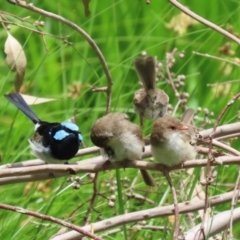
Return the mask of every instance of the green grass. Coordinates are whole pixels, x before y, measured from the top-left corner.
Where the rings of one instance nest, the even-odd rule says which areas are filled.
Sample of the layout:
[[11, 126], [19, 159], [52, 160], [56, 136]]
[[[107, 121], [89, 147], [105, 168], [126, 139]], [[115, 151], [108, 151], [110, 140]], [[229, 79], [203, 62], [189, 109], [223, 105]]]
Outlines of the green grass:
[[[232, 60], [239, 56], [240, 48], [233, 41], [231, 48], [236, 53], [231, 56], [221, 55], [218, 48], [231, 41], [201, 24], [194, 25], [181, 36], [166, 27], [172, 17], [181, 13], [166, 1], [153, 1], [149, 6], [143, 1], [90, 1], [91, 16], [85, 17], [82, 3], [73, 1], [41, 1], [35, 0], [34, 5], [49, 11], [59, 14], [80, 26], [94, 39], [105, 57], [113, 79], [112, 111], [128, 112], [132, 121], [138, 123], [138, 117], [133, 112], [132, 101], [134, 92], [139, 88], [137, 76], [133, 66], [133, 61], [143, 50], [161, 60], [165, 59], [166, 53], [176, 48], [185, 52], [185, 59], [177, 59], [172, 71], [177, 75], [182, 74], [186, 75], [185, 86], [181, 89], [190, 94], [188, 106], [196, 109], [198, 107], [207, 108], [218, 116], [221, 110], [234, 95], [240, 91], [240, 83], [233, 83], [227, 87], [220, 84], [215, 87], [207, 87], [207, 84], [239, 79], [240, 71], [237, 67], [215, 60], [194, 55], [193, 51], [210, 54]], [[105, 87], [108, 82], [98, 58], [84, 38], [67, 26], [54, 20], [23, 9], [5, 2], [0, 10], [22, 17], [31, 16], [29, 21], [40, 20], [45, 22], [44, 32], [60, 36], [69, 36], [68, 40], [72, 45], [65, 44], [60, 40], [49, 36], [44, 37], [12, 25], [11, 33], [23, 46], [28, 61], [24, 83], [26, 94], [42, 97], [58, 98], [58, 101], [41, 104], [32, 107], [39, 117], [47, 121], [63, 121], [72, 117], [75, 109], [77, 109], [77, 121], [87, 146], [92, 146], [89, 135], [92, 124], [101, 116], [105, 115], [106, 93], [93, 93], [89, 86]], [[92, 184], [82, 184], [79, 190], [72, 190], [65, 178], [32, 183], [23, 183], [1, 186], [0, 191], [0, 202], [17, 206], [49, 215], [80, 225], [84, 219], [93, 191]], [[14, 75], [6, 65], [4, 52], [0, 51], [0, 149], [2, 164], [18, 162], [33, 158], [30, 152], [27, 139], [33, 134], [33, 127], [30, 121], [2, 96], [13, 90]], [[172, 198], [164, 177], [159, 173], [153, 173], [160, 187], [150, 190], [144, 186], [138, 173], [136, 184], [131, 187], [131, 182], [136, 178], [136, 169], [121, 170], [121, 178], [128, 177], [130, 181], [122, 185], [124, 203], [116, 203], [113, 207], [109, 207], [106, 198], [98, 196], [91, 215], [90, 222], [97, 222], [99, 217], [106, 219], [118, 214], [123, 210], [129, 212], [150, 208], [159, 204], [164, 205], [172, 204]], [[9, 211], [0, 210], [0, 239], [48, 239], [60, 229], [58, 225]], [[203, 0], [198, 2], [194, 1], [184, 1], [191, 10], [221, 26], [232, 25], [235, 33], [240, 33], [239, 16], [239, 3], [235, 1], [211, 1]], [[168, 231], [128, 230], [131, 225], [127, 225], [127, 232], [129, 239], [171, 239], [173, 227], [167, 218], [150, 219], [148, 224], [171, 227]], [[211, 188], [210, 195], [225, 192], [227, 188], [215, 186], [215, 183], [235, 183], [237, 176], [237, 166], [221, 166], [216, 168], [218, 178]], [[98, 191], [107, 197], [117, 193], [116, 176], [115, 170], [99, 173]], [[221, 125], [238, 121], [239, 100], [235, 102], [224, 117]], [[135, 199], [127, 199], [126, 194], [133, 186], [135, 192], [143, 195], [154, 201], [155, 205]], [[67, 97], [68, 89], [76, 81], [82, 86], [80, 97], [76, 99]], [[169, 94], [171, 103], [174, 107], [178, 102], [171, 88], [164, 82], [158, 82], [159, 86]], [[199, 180], [200, 170], [196, 168], [186, 188], [192, 191]], [[4, 29], [0, 28], [1, 49], [3, 49], [7, 35]], [[146, 120], [144, 130], [145, 137], [150, 134], [152, 122]], [[173, 180], [176, 187], [178, 183], [185, 175], [172, 173]], [[121, 232], [103, 239], [124, 239]], [[230, 205], [226, 204], [214, 208], [215, 212], [228, 209]], [[190, 199], [190, 192], [185, 196], [179, 194], [179, 202]], [[240, 238], [240, 231], [235, 226], [234, 231], [235, 239]], [[82, 203], [82, 206], [73, 216], [69, 217], [71, 212]], [[239, 139], [232, 141], [232, 147], [239, 148]], [[112, 190], [106, 187], [106, 179], [115, 186]], [[189, 224], [181, 216], [181, 224], [187, 229]], [[85, 177], [83, 181], [87, 183], [90, 179]], [[199, 113], [199, 119], [203, 119], [203, 114]], [[207, 127], [211, 128], [215, 118]], [[179, 109], [177, 116], [183, 114]], [[195, 123], [200, 127], [201, 121]]]

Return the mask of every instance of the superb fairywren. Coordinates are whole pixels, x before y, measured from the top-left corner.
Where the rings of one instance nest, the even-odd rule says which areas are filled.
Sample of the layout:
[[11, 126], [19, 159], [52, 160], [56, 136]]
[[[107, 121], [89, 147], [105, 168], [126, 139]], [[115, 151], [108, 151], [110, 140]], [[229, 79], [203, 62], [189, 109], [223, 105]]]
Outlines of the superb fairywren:
[[[134, 160], [138, 160], [142, 159], [142, 155], [144, 150], [144, 141], [142, 135], [141, 129], [135, 124], [130, 122], [127, 115], [122, 113], [110, 113], [105, 116], [97, 120], [92, 127], [90, 136], [92, 143], [101, 148], [101, 153], [104, 158], [112, 162], [119, 161]], [[155, 186], [155, 182], [152, 176], [147, 170], [141, 169], [141, 173], [144, 180], [147, 185], [151, 186]]]
[[143, 118], [152, 119], [156, 119], [165, 115], [166, 115], [169, 98], [167, 94], [163, 90], [156, 88], [156, 61], [155, 57], [149, 56], [145, 56], [143, 57], [139, 57], [134, 61], [135, 68], [140, 79], [143, 85], [143, 89], [136, 91], [134, 97], [133, 101], [134, 105], [134, 110], [140, 117], [140, 125], [143, 126]]
[[68, 160], [75, 156], [83, 139], [78, 127], [76, 124], [69, 122], [58, 123], [58, 122], [51, 123], [40, 120], [30, 108], [23, 98], [19, 93], [11, 93], [3, 95], [26, 115], [35, 125], [35, 134], [29, 140], [30, 146], [34, 155], [39, 158], [49, 163], [67, 163]]
[[194, 114], [193, 109], [187, 109], [182, 117], [181, 121], [178, 119], [171, 116], [165, 116], [156, 120], [153, 126], [152, 131], [150, 138], [150, 142], [151, 146], [152, 154], [156, 161], [169, 167], [177, 165], [185, 161], [186, 160], [190, 160], [194, 159], [197, 153], [196, 148], [191, 143], [195, 135], [194, 129], [191, 123], [192, 118]]

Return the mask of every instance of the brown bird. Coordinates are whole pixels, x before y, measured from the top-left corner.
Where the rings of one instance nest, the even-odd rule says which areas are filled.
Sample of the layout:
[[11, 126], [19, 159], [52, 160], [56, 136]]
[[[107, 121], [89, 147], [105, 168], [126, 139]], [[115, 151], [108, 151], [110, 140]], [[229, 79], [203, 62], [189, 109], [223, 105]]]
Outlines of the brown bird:
[[[135, 124], [130, 122], [127, 115], [122, 113], [110, 113], [105, 116], [97, 120], [92, 127], [90, 137], [93, 144], [101, 148], [101, 153], [104, 159], [114, 162], [119, 161], [134, 160], [138, 160], [142, 159], [142, 155], [144, 150], [144, 143], [140, 127]], [[140, 171], [145, 182], [148, 186], [154, 186], [156, 185], [154, 180], [150, 173], [146, 170], [141, 169]]]
[[157, 162], [170, 167], [180, 164], [186, 160], [190, 160], [194, 159], [197, 153], [195, 148], [196, 147], [190, 144], [191, 140], [194, 138], [195, 134], [193, 127], [191, 125], [191, 121], [193, 117], [194, 113], [193, 109], [189, 109], [185, 111], [181, 121], [178, 119], [171, 116], [164, 116], [163, 118], [159, 118], [153, 125], [152, 132], [150, 138], [151, 150], [153, 156]]
[[139, 90], [135, 93], [133, 101], [134, 105], [134, 110], [140, 117], [140, 125], [143, 126], [143, 118], [155, 120], [166, 115], [169, 99], [168, 95], [164, 91], [160, 89], [156, 88], [156, 59], [151, 56], [146, 56], [144, 57], [140, 57], [135, 60], [134, 64], [138, 75], [142, 83], [144, 88]]

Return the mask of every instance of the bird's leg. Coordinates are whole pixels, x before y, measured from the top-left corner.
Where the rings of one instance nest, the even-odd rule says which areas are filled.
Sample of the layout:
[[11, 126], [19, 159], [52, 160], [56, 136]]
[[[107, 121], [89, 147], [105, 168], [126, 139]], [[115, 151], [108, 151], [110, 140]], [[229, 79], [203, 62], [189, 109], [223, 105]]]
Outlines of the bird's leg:
[[104, 171], [108, 170], [110, 165], [111, 165], [111, 161], [109, 159], [105, 161], [102, 166], [103, 167], [103, 171]]
[[142, 119], [144, 119], [142, 115], [142, 114], [139, 115], [140, 121], [140, 126], [142, 129], [144, 122], [144, 120]]
[[166, 167], [163, 171], [163, 173], [165, 176], [168, 182], [171, 189], [172, 194], [173, 196], [174, 206], [175, 222], [174, 234], [173, 239], [176, 240], [178, 239], [179, 231], [179, 212], [177, 196], [176, 191], [173, 185], [169, 172], [169, 169], [168, 171]]

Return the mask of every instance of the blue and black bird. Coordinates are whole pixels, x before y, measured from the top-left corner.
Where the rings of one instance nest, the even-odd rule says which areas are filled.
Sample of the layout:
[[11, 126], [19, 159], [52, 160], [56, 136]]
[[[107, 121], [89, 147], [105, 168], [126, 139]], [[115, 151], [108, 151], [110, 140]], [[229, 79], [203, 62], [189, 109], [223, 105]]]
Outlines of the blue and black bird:
[[35, 134], [29, 140], [30, 146], [34, 155], [40, 159], [44, 160], [48, 163], [67, 163], [68, 160], [74, 157], [78, 150], [83, 139], [78, 127], [76, 124], [69, 122], [65, 122], [61, 123], [55, 122], [51, 123], [40, 120], [30, 108], [23, 98], [19, 93], [11, 93], [3, 95], [11, 102], [29, 118], [35, 125]]

